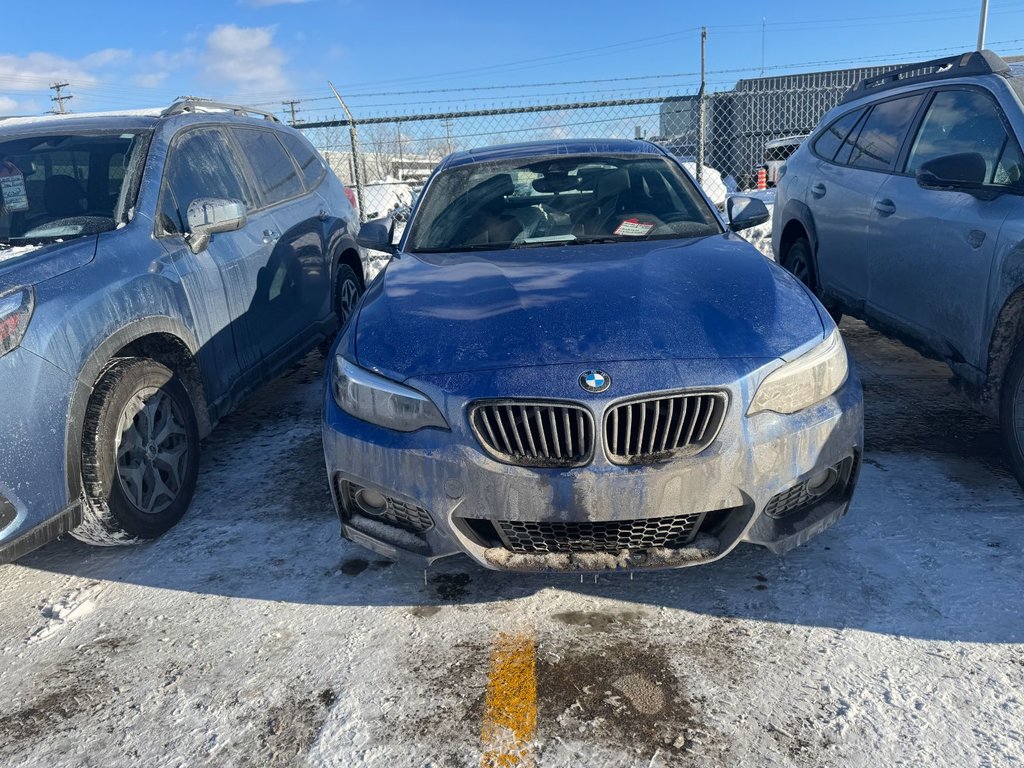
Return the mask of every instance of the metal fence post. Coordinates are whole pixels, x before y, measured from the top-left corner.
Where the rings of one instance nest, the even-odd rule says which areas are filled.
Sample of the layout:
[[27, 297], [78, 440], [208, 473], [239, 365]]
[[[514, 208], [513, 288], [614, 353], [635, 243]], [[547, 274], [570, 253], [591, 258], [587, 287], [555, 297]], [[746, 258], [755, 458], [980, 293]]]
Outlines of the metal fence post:
[[700, 89], [698, 95], [698, 137], [695, 173], [697, 183], [702, 184], [703, 170], [705, 157], [706, 115], [705, 80], [705, 48], [707, 33], [707, 27], [701, 27], [701, 74]]
[[398, 164], [396, 176], [399, 180], [403, 180], [404, 166], [403, 146], [401, 128], [401, 120], [396, 121], [396, 126], [398, 158]]
[[363, 193], [362, 175], [360, 167], [360, 157], [356, 124], [353, 116], [342, 98], [331, 82], [329, 80], [328, 84], [342, 107], [347, 117], [349, 128], [351, 149], [353, 164], [353, 179], [358, 201], [358, 215], [360, 223], [365, 223], [365, 199]]

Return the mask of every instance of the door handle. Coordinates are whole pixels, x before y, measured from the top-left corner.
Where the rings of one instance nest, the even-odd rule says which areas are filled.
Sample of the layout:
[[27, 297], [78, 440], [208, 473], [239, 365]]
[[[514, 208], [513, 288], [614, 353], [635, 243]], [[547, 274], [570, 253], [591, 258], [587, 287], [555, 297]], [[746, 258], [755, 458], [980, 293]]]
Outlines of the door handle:
[[813, 185], [811, 189], [812, 195], [816, 198], [820, 198], [825, 195], [827, 190], [825, 185], [819, 182]]
[[269, 229], [265, 229], [263, 232], [263, 241], [266, 245], [277, 241], [279, 234], [273, 230]]
[[881, 216], [885, 217], [895, 213], [896, 207], [892, 200], [888, 199], [885, 199], [874, 202], [874, 208]]

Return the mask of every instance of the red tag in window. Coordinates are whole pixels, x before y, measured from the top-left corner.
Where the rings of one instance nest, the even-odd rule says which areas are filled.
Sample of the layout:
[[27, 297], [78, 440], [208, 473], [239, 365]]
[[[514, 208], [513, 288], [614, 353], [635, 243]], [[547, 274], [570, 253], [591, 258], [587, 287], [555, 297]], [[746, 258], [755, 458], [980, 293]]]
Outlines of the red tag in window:
[[24, 177], [20, 170], [11, 161], [4, 161], [0, 166], [0, 208], [8, 212], [15, 212], [28, 210], [29, 206]]
[[656, 224], [648, 222], [642, 222], [635, 218], [625, 220], [614, 230], [613, 234], [617, 235], [632, 236], [642, 236], [647, 235]]

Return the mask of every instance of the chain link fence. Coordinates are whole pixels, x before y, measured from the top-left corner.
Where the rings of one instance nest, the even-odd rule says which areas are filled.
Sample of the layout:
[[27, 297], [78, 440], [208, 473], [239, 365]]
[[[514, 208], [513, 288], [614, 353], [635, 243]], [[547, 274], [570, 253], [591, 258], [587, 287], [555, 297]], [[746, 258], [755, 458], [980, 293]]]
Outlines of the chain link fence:
[[892, 68], [875, 67], [739, 80], [730, 90], [693, 92], [653, 97], [532, 105], [456, 112], [354, 117], [358, 139], [354, 153], [349, 119], [334, 119], [296, 125], [320, 151], [338, 176], [348, 185], [359, 183], [360, 214], [366, 220], [407, 208], [417, 188], [441, 159], [454, 151], [498, 144], [545, 139], [610, 138], [645, 138], [660, 144], [680, 159], [715, 204], [722, 208], [729, 193], [773, 186], [778, 166], [829, 109], [838, 104], [851, 85]]

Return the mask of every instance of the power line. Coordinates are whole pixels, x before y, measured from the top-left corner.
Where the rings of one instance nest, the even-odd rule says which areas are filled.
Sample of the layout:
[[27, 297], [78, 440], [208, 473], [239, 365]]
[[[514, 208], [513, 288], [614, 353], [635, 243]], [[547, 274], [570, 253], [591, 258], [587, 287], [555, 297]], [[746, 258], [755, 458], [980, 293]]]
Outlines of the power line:
[[[878, 57], [866, 61], [860, 58], [820, 60], [771, 66], [764, 69], [768, 71], [787, 70], [797, 68], [855, 64], [866, 67], [879, 65], [894, 61], [904, 62], [915, 57], [933, 55], [962, 50], [960, 46], [943, 48], [915, 50]], [[759, 67], [740, 67], [731, 69], [709, 70], [707, 75], [718, 75], [719, 79], [709, 81], [707, 85], [718, 86], [729, 86], [735, 83], [731, 80], [721, 79], [721, 75], [735, 75], [758, 72]], [[450, 104], [453, 100], [433, 100], [365, 105], [363, 110], [376, 110], [432, 104]], [[677, 82], [663, 85], [619, 90], [611, 89], [603, 92], [607, 94], [625, 92], [648, 92], [665, 90], [687, 86], [694, 86], [695, 82]], [[587, 94], [595, 91], [575, 91], [557, 94], [553, 93], [542, 94], [544, 98]], [[518, 86], [489, 86], [480, 88], [466, 88], [464, 92], [486, 91], [495, 88], [514, 88]], [[1002, 41], [993, 45], [1024, 43], [1024, 38]], [[696, 73], [676, 73], [669, 77], [700, 76]], [[558, 83], [537, 83], [531, 87], [542, 87], [558, 85]], [[577, 81], [583, 83], [596, 82], [607, 82], [614, 79], [605, 80]], [[458, 92], [464, 89], [443, 89], [444, 92]], [[473, 97], [467, 97], [465, 101], [473, 101]], [[545, 106], [535, 102], [533, 106]], [[319, 99], [309, 99], [306, 101], [316, 101]]]

